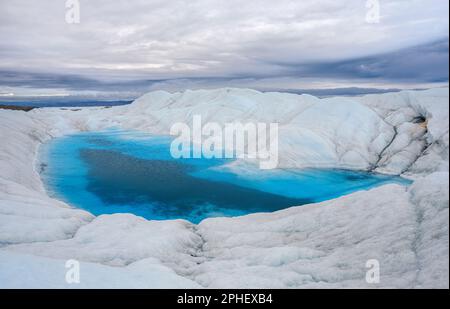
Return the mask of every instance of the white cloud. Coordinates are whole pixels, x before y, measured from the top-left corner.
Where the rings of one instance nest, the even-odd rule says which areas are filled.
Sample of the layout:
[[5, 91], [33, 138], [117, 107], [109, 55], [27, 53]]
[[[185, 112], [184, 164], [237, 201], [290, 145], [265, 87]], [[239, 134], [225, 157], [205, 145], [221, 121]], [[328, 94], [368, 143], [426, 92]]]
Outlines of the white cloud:
[[382, 53], [439, 39], [448, 36], [448, 0], [381, 0], [381, 23], [371, 24], [365, 22], [366, 11], [365, 0], [336, 1], [332, 0], [254, 0], [250, 1], [234, 0], [167, 1], [157, 0], [81, 0], [81, 24], [69, 24], [65, 23], [65, 0], [0, 0], [0, 69], [38, 71], [84, 74], [91, 77], [132, 79], [140, 78], [229, 77], [243, 76], [272, 77], [285, 75], [286, 64], [292, 63], [299, 64], [314, 62], [335, 61]]

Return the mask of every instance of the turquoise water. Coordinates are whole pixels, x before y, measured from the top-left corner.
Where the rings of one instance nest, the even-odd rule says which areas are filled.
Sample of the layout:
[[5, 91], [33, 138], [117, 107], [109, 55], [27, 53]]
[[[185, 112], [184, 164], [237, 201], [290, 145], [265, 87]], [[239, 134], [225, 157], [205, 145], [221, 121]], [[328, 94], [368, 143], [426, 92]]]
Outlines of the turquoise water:
[[164, 136], [153, 136], [137, 132], [109, 130], [101, 132], [80, 133], [56, 139], [42, 147], [41, 156], [41, 175], [48, 190], [51, 195], [72, 205], [86, 210], [96, 215], [118, 213], [131, 213], [153, 220], [184, 219], [197, 223], [208, 217], [235, 216], [259, 212], [271, 212], [289, 207], [318, 202], [334, 198], [360, 190], [364, 190], [387, 183], [409, 184], [407, 180], [400, 178], [371, 173], [342, 170], [300, 169], [282, 170], [259, 170], [256, 166], [249, 164], [238, 164], [231, 160], [207, 159], [172, 159], [169, 149], [172, 138]]

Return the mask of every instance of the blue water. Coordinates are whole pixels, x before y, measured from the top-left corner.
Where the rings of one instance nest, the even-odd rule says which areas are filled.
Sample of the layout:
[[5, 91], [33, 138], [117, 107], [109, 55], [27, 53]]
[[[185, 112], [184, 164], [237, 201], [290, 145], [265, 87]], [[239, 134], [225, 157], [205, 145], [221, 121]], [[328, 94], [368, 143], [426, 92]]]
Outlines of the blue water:
[[0, 96], [0, 106], [11, 105], [11, 106], [32, 107], [36, 108], [47, 107], [83, 107], [104, 106], [108, 106], [106, 107], [125, 105], [132, 103], [132, 100], [109, 100], [87, 99], [80, 99], [69, 97], [54, 97], [56, 98], [48, 97], [42, 97], [20, 98], [13, 98], [7, 97], [1, 98]]
[[364, 190], [387, 183], [409, 184], [407, 180], [400, 178], [371, 173], [342, 170], [299, 169], [289, 170], [260, 170], [252, 164], [239, 165], [239, 169], [229, 167], [236, 163], [231, 160], [207, 159], [172, 159], [169, 149], [172, 138], [164, 136], [153, 136], [142, 133], [116, 130], [76, 134], [54, 140], [43, 147], [41, 153], [41, 175], [50, 194], [72, 205], [86, 210], [96, 215], [118, 213], [131, 213], [150, 219], [160, 220], [173, 219], [184, 219], [197, 223], [208, 217], [235, 216], [258, 212], [270, 212], [290, 207], [327, 200], [360, 190]]

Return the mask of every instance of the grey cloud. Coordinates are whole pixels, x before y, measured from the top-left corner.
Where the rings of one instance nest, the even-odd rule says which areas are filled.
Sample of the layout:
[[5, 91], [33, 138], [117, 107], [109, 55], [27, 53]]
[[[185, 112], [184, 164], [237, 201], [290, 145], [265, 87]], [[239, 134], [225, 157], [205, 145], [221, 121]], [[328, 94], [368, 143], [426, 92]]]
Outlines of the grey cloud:
[[[356, 79], [405, 80], [423, 82], [448, 80], [441, 68], [449, 65], [434, 44], [428, 52], [423, 44], [443, 39], [448, 42], [448, 2], [440, 0], [423, 0], [411, 1], [381, 0], [382, 19], [378, 25], [365, 23], [365, 1], [306, 0], [302, 1], [280, 0], [255, 0], [249, 1], [227, 0], [170, 1], [154, 0], [115, 1], [99, 0], [81, 0], [81, 24], [75, 25], [65, 24], [65, 1], [45, 0], [1, 0], [0, 37], [0, 54], [1, 86], [16, 87], [45, 87], [105, 91], [131, 89], [142, 91], [162, 85], [175, 85], [187, 80], [194, 85], [211, 85], [246, 84], [249, 79], [258, 80], [277, 77], [306, 78], [312, 77]], [[402, 52], [414, 46], [421, 46], [419, 51]], [[425, 53], [429, 58], [420, 59], [420, 53]]]
[[292, 71], [292, 75], [303, 76], [329, 78], [379, 79], [398, 81], [421, 82], [443, 82], [448, 81], [449, 75], [449, 53], [448, 38], [439, 41], [404, 49], [390, 53], [342, 61], [307, 64], [279, 64], [285, 66]]

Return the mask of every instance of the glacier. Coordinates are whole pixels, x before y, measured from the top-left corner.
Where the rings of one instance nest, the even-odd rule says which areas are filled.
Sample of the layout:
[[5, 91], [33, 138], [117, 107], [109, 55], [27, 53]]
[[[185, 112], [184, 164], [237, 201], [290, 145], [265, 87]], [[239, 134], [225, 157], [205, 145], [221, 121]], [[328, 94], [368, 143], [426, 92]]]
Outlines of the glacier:
[[[228, 88], [213, 90], [201, 90], [172, 93], [161, 91], [148, 93], [127, 106], [72, 108], [41, 108], [29, 112], [0, 110], [0, 274], [0, 288], [44, 287], [180, 288], [449, 288], [449, 282], [449, 93], [448, 88], [348, 97], [317, 98], [313, 96], [282, 93], [264, 93], [253, 90]], [[129, 214], [102, 215], [97, 217], [48, 196], [38, 173], [38, 152], [40, 146], [54, 138], [77, 132], [102, 130], [114, 127], [156, 134], [168, 134], [174, 122], [190, 123], [193, 115], [201, 115], [205, 122], [279, 122], [279, 160], [281, 168], [334, 168], [371, 171], [392, 175], [401, 175], [413, 181], [410, 187], [390, 184], [323, 202], [268, 213], [229, 218], [210, 218], [196, 225], [183, 220], [151, 221]], [[65, 263], [69, 258], [81, 261], [81, 285], [69, 285], [64, 281]], [[379, 284], [366, 283], [366, 262], [371, 259], [379, 260], [381, 276]], [[245, 161], [228, 166], [238, 173], [245, 170]]]

